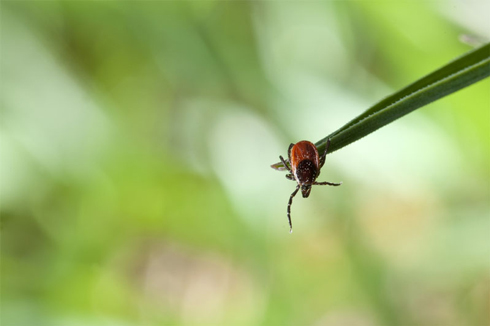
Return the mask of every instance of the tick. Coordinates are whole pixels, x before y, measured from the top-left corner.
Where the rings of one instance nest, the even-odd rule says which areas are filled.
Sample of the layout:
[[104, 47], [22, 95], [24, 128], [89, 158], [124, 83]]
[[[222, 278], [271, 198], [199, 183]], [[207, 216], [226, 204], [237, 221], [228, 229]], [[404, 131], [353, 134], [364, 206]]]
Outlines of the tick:
[[290, 144], [288, 151], [289, 164], [285, 161], [283, 157], [279, 156], [283, 164], [289, 172], [286, 176], [287, 179], [298, 182], [296, 188], [289, 198], [287, 209], [287, 213], [290, 229], [290, 234], [292, 231], [292, 223], [290, 214], [292, 201], [299, 190], [301, 188], [303, 198], [307, 198], [310, 194], [312, 185], [321, 185], [340, 186], [342, 182], [338, 183], [326, 182], [316, 182], [316, 180], [320, 174], [321, 168], [323, 167], [330, 142], [330, 139], [328, 139], [323, 153], [320, 157], [317, 149], [314, 144], [308, 141], [301, 141], [295, 144]]

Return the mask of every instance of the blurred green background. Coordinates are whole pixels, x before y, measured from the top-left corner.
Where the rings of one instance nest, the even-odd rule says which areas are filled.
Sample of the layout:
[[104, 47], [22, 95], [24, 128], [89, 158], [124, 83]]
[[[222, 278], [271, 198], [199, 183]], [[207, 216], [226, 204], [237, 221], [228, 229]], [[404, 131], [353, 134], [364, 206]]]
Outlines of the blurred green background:
[[304, 139], [318, 141], [381, 99], [473, 48], [458, 39], [490, 39], [489, 2], [435, 1], [314, 1], [310, 2], [248, 1], [139, 2], [135, 1], [1, 1], [1, 269], [1, 326], [142, 325], [302, 325], [327, 326], [420, 325], [490, 325], [490, 80], [485, 80], [428, 106], [327, 157], [320, 181], [345, 182], [340, 188], [316, 187], [308, 200], [297, 196], [291, 209], [295, 232], [290, 236], [286, 215], [287, 200], [295, 185], [269, 166], [287, 153], [288, 144]]

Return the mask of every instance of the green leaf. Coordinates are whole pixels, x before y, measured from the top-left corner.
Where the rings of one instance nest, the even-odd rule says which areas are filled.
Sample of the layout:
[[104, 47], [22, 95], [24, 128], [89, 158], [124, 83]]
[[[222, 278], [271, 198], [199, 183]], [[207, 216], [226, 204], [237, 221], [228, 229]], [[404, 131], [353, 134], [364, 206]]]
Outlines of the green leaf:
[[[358, 140], [382, 127], [407, 114], [430, 103], [490, 76], [490, 43], [481, 47], [467, 53], [428, 75], [420, 79], [377, 103], [363, 113], [315, 144], [320, 153], [324, 150], [327, 140], [332, 139], [329, 148], [329, 154]], [[285, 169], [282, 163], [277, 163], [270, 166], [280, 171]]]

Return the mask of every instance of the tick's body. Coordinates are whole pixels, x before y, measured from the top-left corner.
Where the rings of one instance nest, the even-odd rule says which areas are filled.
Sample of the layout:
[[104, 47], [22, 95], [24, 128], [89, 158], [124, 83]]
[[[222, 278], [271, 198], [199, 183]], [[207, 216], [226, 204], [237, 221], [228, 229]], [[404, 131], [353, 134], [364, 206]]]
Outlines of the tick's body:
[[[291, 165], [291, 170], [294, 178], [300, 185], [303, 184], [305, 185], [313, 183], [317, 177], [320, 171], [321, 166], [320, 159], [317, 149], [311, 142], [307, 141], [301, 141], [290, 147], [289, 157], [289, 161]], [[304, 195], [305, 198], [309, 195]]]
[[297, 187], [290, 197], [287, 211], [290, 228], [290, 232], [292, 232], [292, 224], [290, 216], [290, 208], [293, 198], [301, 187], [302, 194], [305, 199], [310, 195], [312, 185], [325, 185], [338, 186], [342, 183], [318, 182], [315, 181], [320, 174], [321, 169], [325, 163], [325, 159], [330, 142], [328, 139], [323, 155], [319, 156], [318, 151], [314, 144], [308, 141], [301, 141], [295, 144], [291, 144], [288, 151], [289, 165], [286, 162], [282, 156], [280, 156], [281, 161], [290, 173], [286, 177], [297, 182]]

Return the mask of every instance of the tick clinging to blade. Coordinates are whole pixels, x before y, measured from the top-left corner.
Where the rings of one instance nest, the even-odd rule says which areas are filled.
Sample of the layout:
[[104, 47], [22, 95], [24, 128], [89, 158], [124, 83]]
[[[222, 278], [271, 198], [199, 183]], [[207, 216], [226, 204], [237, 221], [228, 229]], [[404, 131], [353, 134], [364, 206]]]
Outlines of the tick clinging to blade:
[[328, 138], [323, 154], [319, 156], [318, 151], [314, 144], [308, 141], [301, 141], [295, 144], [290, 144], [288, 151], [288, 156], [289, 162], [286, 162], [282, 156], [279, 157], [283, 164], [290, 173], [286, 175], [286, 178], [298, 182], [295, 190], [291, 195], [288, 204], [287, 211], [287, 215], [290, 227], [290, 232], [292, 232], [292, 225], [290, 213], [290, 208], [294, 197], [300, 189], [304, 198], [307, 198], [310, 194], [312, 185], [321, 185], [340, 186], [342, 182], [338, 183], [324, 182], [316, 182], [316, 180], [320, 174], [321, 168], [323, 167], [330, 142]]

